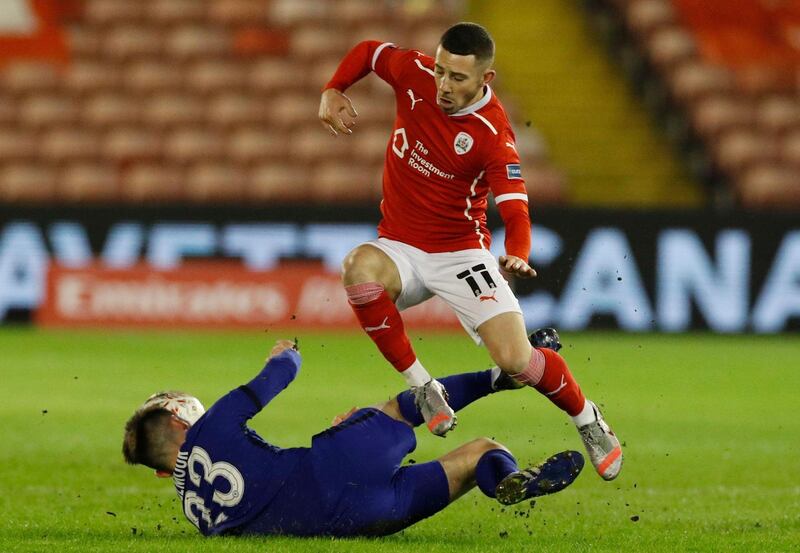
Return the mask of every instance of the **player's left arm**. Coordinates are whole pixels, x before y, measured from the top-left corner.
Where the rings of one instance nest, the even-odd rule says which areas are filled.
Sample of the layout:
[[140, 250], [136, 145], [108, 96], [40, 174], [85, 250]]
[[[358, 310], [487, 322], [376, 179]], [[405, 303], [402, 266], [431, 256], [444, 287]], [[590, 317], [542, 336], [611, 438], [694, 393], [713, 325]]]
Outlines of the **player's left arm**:
[[498, 260], [501, 268], [506, 271], [522, 278], [532, 278], [538, 275], [528, 262], [530, 247], [530, 221], [527, 203], [520, 200], [513, 200], [508, 203], [504, 202], [497, 205], [506, 229], [506, 238], [505, 243], [506, 255], [500, 256]]
[[521, 170], [520, 160], [516, 150], [514, 134], [509, 130], [498, 135], [498, 140], [486, 169], [486, 177], [506, 229], [505, 249], [506, 254], [499, 257], [499, 264], [502, 269], [521, 278], [531, 278], [536, 276], [536, 272], [529, 264], [530, 242], [530, 219], [528, 207], [528, 196]]

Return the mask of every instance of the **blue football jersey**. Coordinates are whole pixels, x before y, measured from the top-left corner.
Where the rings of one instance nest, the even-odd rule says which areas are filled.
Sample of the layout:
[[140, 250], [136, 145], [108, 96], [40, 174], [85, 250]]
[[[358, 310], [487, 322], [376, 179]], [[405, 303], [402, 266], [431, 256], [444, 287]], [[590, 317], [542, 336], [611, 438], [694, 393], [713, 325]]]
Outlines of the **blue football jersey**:
[[308, 448], [280, 448], [268, 443], [247, 426], [247, 422], [286, 387], [296, 376], [301, 364], [300, 354], [290, 349], [271, 359], [253, 380], [223, 396], [188, 430], [185, 442], [180, 449], [173, 477], [175, 487], [181, 499], [184, 515], [205, 535], [215, 535], [249, 522], [266, 508], [300, 462], [309, 452]]

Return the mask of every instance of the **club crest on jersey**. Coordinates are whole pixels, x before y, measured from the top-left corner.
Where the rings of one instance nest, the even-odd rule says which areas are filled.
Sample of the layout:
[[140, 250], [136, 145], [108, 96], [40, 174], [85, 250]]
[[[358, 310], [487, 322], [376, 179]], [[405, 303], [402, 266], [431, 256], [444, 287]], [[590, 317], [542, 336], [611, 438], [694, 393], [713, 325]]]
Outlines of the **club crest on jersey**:
[[456, 136], [454, 142], [454, 146], [455, 152], [459, 155], [463, 155], [470, 151], [474, 143], [473, 139], [468, 133], [464, 132], [459, 132]]

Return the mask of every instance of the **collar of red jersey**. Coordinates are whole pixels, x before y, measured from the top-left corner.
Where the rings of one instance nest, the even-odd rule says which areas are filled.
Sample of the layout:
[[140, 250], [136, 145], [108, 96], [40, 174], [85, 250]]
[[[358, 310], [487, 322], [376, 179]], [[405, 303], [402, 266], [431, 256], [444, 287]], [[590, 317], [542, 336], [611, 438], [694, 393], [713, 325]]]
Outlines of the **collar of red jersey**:
[[489, 103], [492, 97], [492, 90], [488, 83], [485, 87], [485, 92], [482, 98], [476, 102], [462, 109], [457, 112], [449, 115], [452, 117], [467, 115], [476, 112], [485, 106]]

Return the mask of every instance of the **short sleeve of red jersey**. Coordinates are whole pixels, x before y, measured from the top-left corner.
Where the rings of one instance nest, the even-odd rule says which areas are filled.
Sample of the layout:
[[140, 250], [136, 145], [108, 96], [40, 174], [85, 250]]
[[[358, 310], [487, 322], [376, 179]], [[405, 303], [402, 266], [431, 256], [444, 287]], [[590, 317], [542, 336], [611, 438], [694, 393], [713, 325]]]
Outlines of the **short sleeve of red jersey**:
[[506, 228], [505, 250], [507, 254], [527, 260], [529, 255], [530, 247], [530, 222], [528, 206], [528, 196], [521, 170], [520, 159], [516, 149], [515, 138], [512, 129], [505, 129], [498, 134], [498, 139], [489, 155], [489, 162], [485, 170], [485, 179], [491, 190]]

